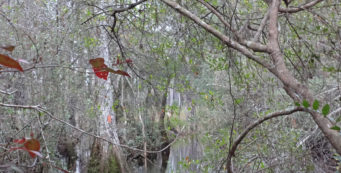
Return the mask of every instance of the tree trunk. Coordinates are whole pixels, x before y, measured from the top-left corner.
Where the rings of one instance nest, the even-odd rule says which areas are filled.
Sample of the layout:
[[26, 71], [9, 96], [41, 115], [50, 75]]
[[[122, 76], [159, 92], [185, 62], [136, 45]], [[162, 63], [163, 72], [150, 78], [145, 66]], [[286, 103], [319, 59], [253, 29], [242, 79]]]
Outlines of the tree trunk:
[[[168, 90], [170, 83], [171, 78], [169, 77], [168, 77], [166, 85], [166, 88], [162, 96], [161, 101], [161, 108], [160, 121], [159, 128], [161, 136], [161, 141], [162, 143], [159, 149], [162, 149], [169, 145], [170, 143], [169, 139], [167, 135], [165, 124], [166, 110], [168, 94]], [[167, 165], [170, 153], [170, 146], [163, 151], [161, 152], [162, 164], [162, 172], [165, 172], [167, 168]]]
[[[112, 108], [114, 101], [114, 89], [112, 83], [113, 77], [109, 75], [107, 81], [99, 78], [95, 78], [98, 80], [98, 84], [101, 88], [99, 95], [100, 114], [99, 123], [99, 132], [100, 136], [104, 138], [109, 139], [115, 144], [119, 144], [120, 142], [118, 136], [116, 124], [116, 116], [114, 111]], [[104, 28], [100, 28], [100, 39], [101, 45], [99, 48], [98, 52], [100, 52], [100, 57], [104, 58], [106, 64], [112, 64], [109, 58], [110, 57], [108, 43], [109, 45], [109, 37], [106, 32]], [[126, 159], [121, 148], [117, 145], [113, 145], [112, 150], [120, 166], [121, 172], [130, 172], [129, 167], [126, 161]], [[110, 155], [109, 144], [106, 142], [102, 142], [101, 147], [102, 158], [101, 159], [103, 165], [108, 160]], [[108, 123], [107, 118], [109, 116], [111, 116], [112, 121]]]
[[[311, 104], [315, 101], [309, 89], [304, 85], [297, 81], [297, 79], [290, 73], [285, 64], [283, 56], [279, 46], [278, 35], [279, 35], [278, 28], [278, 12], [281, 0], [273, 0], [270, 8], [269, 21], [269, 42], [268, 46], [269, 52], [275, 66], [276, 67], [268, 69], [284, 84], [284, 88], [287, 93], [293, 100], [298, 101], [307, 100]], [[310, 114], [315, 122], [329, 141], [339, 154], [341, 154], [341, 135], [337, 131], [330, 129], [333, 125], [331, 121], [327, 118], [323, 117], [320, 113], [314, 111], [310, 111]]]

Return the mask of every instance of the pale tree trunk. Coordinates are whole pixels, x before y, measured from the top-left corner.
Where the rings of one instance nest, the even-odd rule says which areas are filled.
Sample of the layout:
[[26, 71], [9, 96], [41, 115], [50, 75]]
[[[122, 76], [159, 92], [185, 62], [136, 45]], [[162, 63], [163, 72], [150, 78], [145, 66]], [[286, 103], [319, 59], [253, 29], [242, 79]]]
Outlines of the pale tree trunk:
[[[121, 81], [121, 99], [120, 103], [122, 108], [124, 108], [124, 79], [122, 76]], [[128, 127], [127, 126], [128, 122], [127, 120], [128, 120], [127, 114], [125, 110], [121, 111], [123, 112], [124, 122], [124, 127]], [[123, 140], [126, 141], [127, 141], [127, 129], [125, 128], [123, 130]]]
[[[273, 0], [270, 8], [269, 21], [269, 37], [270, 35], [268, 47], [269, 53], [272, 59], [275, 66], [274, 68], [269, 69], [278, 79], [282, 81], [284, 88], [289, 96], [296, 101], [300, 100], [305, 99], [311, 104], [313, 103], [314, 99], [312, 94], [310, 90], [303, 84], [298, 81], [289, 71], [285, 65], [283, 55], [279, 46], [278, 36], [279, 34], [277, 24], [278, 26], [278, 12], [281, 1], [279, 0]], [[323, 117], [320, 113], [314, 111], [310, 111], [310, 113], [313, 118], [315, 122], [326, 137], [339, 154], [341, 154], [341, 135], [337, 131], [330, 129], [333, 125], [331, 121], [327, 118]], [[300, 96], [302, 98], [297, 98], [296, 95]]]
[[[81, 171], [81, 151], [82, 147], [81, 143], [77, 143], [75, 147], [76, 156], [77, 156], [76, 162], [75, 165], [76, 163], [75, 173], [80, 173]], [[76, 114], [75, 113], [75, 117], [76, 125], [74, 125], [78, 128], [80, 128], [79, 124], [80, 120], [79, 122], [78, 110]]]
[[[98, 86], [101, 87], [99, 95], [100, 114], [99, 123], [99, 133], [101, 137], [111, 140], [115, 144], [119, 144], [120, 142], [118, 136], [116, 122], [116, 116], [114, 111], [112, 108], [114, 101], [114, 88], [112, 84], [112, 78], [109, 73], [108, 79], [106, 80], [100, 79], [96, 79], [99, 81]], [[106, 64], [109, 66], [112, 64], [109, 58], [110, 57], [109, 52], [109, 37], [106, 32], [104, 28], [100, 28], [100, 38], [101, 46], [99, 47], [100, 57], [104, 58]], [[121, 148], [117, 145], [113, 145], [112, 148], [113, 153], [115, 156], [122, 172], [130, 172], [126, 159]], [[106, 141], [101, 143], [102, 149], [101, 147], [102, 159], [102, 164], [107, 163], [107, 158], [108, 160], [110, 154], [109, 145]], [[110, 124], [107, 119], [111, 115], [111, 120]]]

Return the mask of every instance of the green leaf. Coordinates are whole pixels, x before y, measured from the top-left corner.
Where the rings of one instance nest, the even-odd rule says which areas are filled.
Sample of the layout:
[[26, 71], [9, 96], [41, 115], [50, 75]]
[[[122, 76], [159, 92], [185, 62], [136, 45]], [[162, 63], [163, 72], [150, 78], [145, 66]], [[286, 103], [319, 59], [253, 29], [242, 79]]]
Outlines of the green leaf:
[[261, 162], [260, 166], [261, 168], [265, 168], [264, 162]]
[[302, 105], [306, 108], [308, 108], [310, 105], [308, 101], [307, 100], [303, 100]]
[[338, 131], [340, 131], [341, 129], [339, 126], [334, 126], [330, 128], [330, 129]]
[[235, 99], [235, 104], [239, 105], [239, 104], [243, 102], [243, 98], [237, 98], [239, 99]]
[[317, 100], [315, 100], [313, 104], [313, 108], [314, 110], [318, 110], [319, 108], [319, 101]]
[[330, 108], [329, 104], [326, 104], [322, 109], [322, 114], [325, 116], [327, 116], [330, 110]]
[[299, 107], [300, 106], [301, 106], [299, 102], [295, 102], [295, 104], [294, 102], [295, 106]]

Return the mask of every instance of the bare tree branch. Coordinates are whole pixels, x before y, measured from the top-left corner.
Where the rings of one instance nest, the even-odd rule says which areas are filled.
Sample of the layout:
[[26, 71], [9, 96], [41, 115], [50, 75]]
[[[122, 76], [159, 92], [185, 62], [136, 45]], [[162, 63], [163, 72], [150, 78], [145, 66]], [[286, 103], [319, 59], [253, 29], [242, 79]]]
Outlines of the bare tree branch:
[[301, 107], [297, 107], [290, 109], [276, 112], [269, 114], [255, 121], [246, 127], [242, 133], [237, 137], [233, 144], [229, 153], [233, 157], [237, 148], [240, 143], [252, 129], [256, 127], [262, 123], [270, 119], [275, 118], [280, 116], [289, 115], [299, 111], [303, 111], [305, 110]]
[[132, 9], [138, 5], [143, 4], [141, 3], [148, 1], [146, 0], [140, 0], [142, 1], [138, 1], [134, 3], [127, 5], [126, 7], [113, 9], [111, 10], [106, 10], [97, 6], [93, 4], [87, 3], [88, 6], [92, 6], [97, 8], [101, 10], [102, 10], [102, 12], [95, 14], [91, 17], [89, 18], [85, 21], [81, 23], [82, 25], [86, 23], [92, 19], [98, 16], [98, 15], [105, 14], [109, 12], [113, 13], [110, 15], [114, 17], [116, 16], [116, 13], [119, 13], [127, 11], [131, 9]]
[[177, 139], [183, 134], [181, 133], [182, 129], [176, 136], [175, 139], [162, 149], [156, 151], [139, 149], [137, 148], [131, 147], [127, 145], [115, 143], [113, 142], [109, 139], [104, 138], [88, 132], [73, 125], [63, 120], [56, 117], [51, 113], [39, 105], [17, 105], [2, 103], [0, 103], [0, 106], [13, 108], [30, 109], [47, 114], [49, 117], [76, 130], [88, 135], [107, 142], [113, 145], [114, 145], [131, 150], [142, 152], [153, 153], [159, 153], [167, 149], [168, 148], [177, 141]]
[[258, 42], [260, 35], [264, 28], [268, 19], [270, 11], [268, 10], [266, 14], [264, 16], [260, 24], [260, 25], [257, 30], [256, 34], [255, 34], [253, 39], [252, 40], [252, 41], [257, 42]]
[[0, 91], [1, 94], [11, 95], [16, 92], [17, 92], [17, 90], [11, 91], [13, 92], [8, 92], [1, 90]]
[[[299, 82], [292, 74], [286, 66], [280, 47], [279, 42], [278, 17], [280, 6], [281, 0], [272, 0], [271, 4], [269, 4], [269, 19], [267, 19], [268, 25], [268, 29], [269, 37], [266, 51], [271, 57], [273, 66], [266, 61], [264, 61], [247, 49], [247, 47], [253, 47], [248, 45], [244, 46], [217, 30], [203, 21], [195, 15], [186, 9], [182, 7], [177, 3], [171, 0], [160, 0], [181, 14], [187, 17], [196, 23], [201, 27], [222, 41], [228, 46], [238, 51], [244, 55], [248, 58], [258, 63], [269, 70], [273, 74], [281, 81], [286, 89], [288, 95], [294, 99], [299, 100], [305, 99], [311, 103], [315, 100], [311, 92], [306, 85]], [[339, 154], [341, 154], [341, 138], [340, 134], [336, 131], [330, 129], [333, 124], [330, 120], [326, 118], [319, 113], [314, 111], [309, 111], [315, 122], [319, 127], [332, 145]], [[323, 0], [317, 0], [300, 7], [302, 10], [313, 6]], [[229, 172], [233, 171], [232, 170], [230, 165]], [[290, 10], [284, 12], [290, 12]], [[232, 157], [231, 153], [229, 157]], [[256, 51], [255, 49], [252, 50]]]
[[[306, 86], [302, 84], [293, 76], [285, 65], [283, 55], [279, 46], [279, 40], [278, 42], [279, 32], [277, 27], [278, 25], [278, 12], [280, 4], [280, 0], [272, 0], [272, 3], [270, 7], [269, 24], [269, 39], [268, 48], [270, 52], [270, 55], [276, 67], [270, 70], [273, 74], [277, 76], [278, 78], [289, 90], [298, 95], [303, 99], [307, 100], [310, 104], [314, 102], [314, 98], [310, 90]], [[338, 154], [341, 154], [341, 137], [338, 131], [330, 129], [334, 124], [327, 118], [323, 116], [319, 113], [315, 111], [309, 111], [310, 114], [315, 122], [332, 145]], [[286, 92], [291, 96], [290, 93]]]
[[300, 111], [304, 111], [304, 109], [300, 107], [297, 107], [292, 109], [276, 112], [275, 112], [265, 116], [264, 117], [259, 119], [247, 126], [245, 130], [237, 137], [229, 151], [229, 153], [227, 159], [227, 166], [228, 170], [232, 170], [231, 165], [232, 156], [233, 158], [234, 156], [238, 146], [241, 142], [246, 136], [250, 131], [265, 121], [270, 119], [275, 118], [280, 116], [289, 115], [296, 112]]
[[213, 7], [210, 4], [203, 0], [197, 0], [206, 7], [214, 14], [215, 14], [222, 23], [233, 32], [236, 33], [234, 32], [238, 32], [232, 28], [229, 23], [225, 20], [223, 15]]
[[316, 1], [312, 1], [302, 5], [298, 7], [284, 8], [279, 8], [279, 12], [286, 13], [294, 13], [299, 12], [305, 10], [314, 6], [320, 2], [325, 1], [323, 0], [314, 0]]
[[220, 12], [219, 12], [208, 3], [203, 0], [199, 0], [199, 2], [203, 4], [206, 7], [214, 14], [215, 14], [222, 23], [232, 31], [237, 38], [238, 42], [242, 45], [251, 49], [255, 51], [264, 52], [266, 52], [266, 46], [259, 43], [255, 43], [254, 41], [248, 41], [241, 37], [239, 33], [235, 30], [230, 25], [224, 18], [224, 16], [222, 16]]
[[207, 31], [215, 36], [227, 45], [232, 48], [237, 50], [250, 59], [256, 62], [264, 67], [268, 69], [272, 69], [272, 65], [260, 58], [256, 56], [249, 50], [246, 48], [248, 47], [251, 48], [252, 47], [254, 51], [256, 51], [265, 52], [269, 50], [264, 50], [262, 45], [260, 44], [249, 41], [247, 41], [246, 45], [248, 46], [246, 47], [237, 42], [229, 37], [223, 34], [222, 33], [206, 23], [197, 16], [192, 13], [186, 9], [182, 7], [177, 3], [171, 0], [160, 0], [166, 4], [170, 7], [177, 11], [181, 14], [187, 17], [196, 23]]
[[127, 11], [135, 7], [140, 4], [143, 4], [141, 3], [148, 1], [146, 0], [140, 0], [142, 1], [138, 1], [134, 3], [128, 5], [127, 7], [116, 9], [112, 10], [115, 12], [113, 13], [118, 13], [122, 12]]
[[338, 108], [332, 112], [328, 114], [329, 117], [340, 112], [341, 111], [341, 107]]

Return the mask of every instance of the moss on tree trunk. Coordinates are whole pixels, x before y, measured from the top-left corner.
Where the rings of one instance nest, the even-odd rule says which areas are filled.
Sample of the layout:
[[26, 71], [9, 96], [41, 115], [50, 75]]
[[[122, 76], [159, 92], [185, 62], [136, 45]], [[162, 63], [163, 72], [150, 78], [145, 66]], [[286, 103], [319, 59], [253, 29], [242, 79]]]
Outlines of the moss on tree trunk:
[[[88, 172], [91, 173], [99, 173], [97, 172], [106, 173], [120, 173], [121, 171], [119, 164], [119, 161], [113, 153], [111, 148], [110, 146], [109, 152], [108, 154], [104, 154], [101, 149], [102, 147], [100, 142], [96, 139], [93, 144], [91, 152], [90, 159], [88, 166]], [[105, 156], [107, 156], [107, 158], [102, 158]]]

